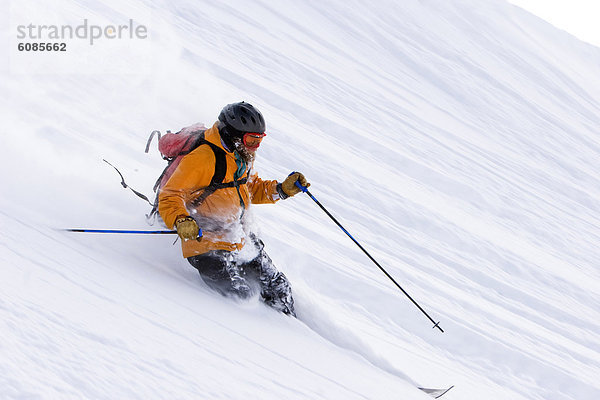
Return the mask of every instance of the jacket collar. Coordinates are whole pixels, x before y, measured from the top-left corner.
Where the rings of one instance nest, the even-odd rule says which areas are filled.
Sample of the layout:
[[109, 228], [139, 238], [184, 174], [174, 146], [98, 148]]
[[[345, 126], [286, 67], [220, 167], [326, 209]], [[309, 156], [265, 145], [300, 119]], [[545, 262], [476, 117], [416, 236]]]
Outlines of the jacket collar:
[[221, 139], [221, 137], [218, 129], [219, 121], [218, 121], [214, 123], [212, 127], [208, 129], [205, 133], [205, 139], [221, 148], [229, 155], [233, 155], [233, 151], [231, 151], [226, 147], [224, 145]]

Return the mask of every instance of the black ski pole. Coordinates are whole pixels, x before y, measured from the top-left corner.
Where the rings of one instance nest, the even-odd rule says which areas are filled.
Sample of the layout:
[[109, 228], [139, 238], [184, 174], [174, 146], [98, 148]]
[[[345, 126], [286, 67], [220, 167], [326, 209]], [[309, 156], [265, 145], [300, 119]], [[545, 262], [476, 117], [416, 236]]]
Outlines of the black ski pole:
[[429, 315], [395, 280], [368, 252], [337, 220], [311, 193], [308, 188], [303, 186], [297, 181], [295, 183], [300, 190], [310, 196], [311, 199], [328, 215], [344, 233], [359, 247], [380, 270], [400, 289], [421, 312], [434, 324], [433, 327], [439, 329], [443, 334], [444, 330], [440, 326], [440, 321], [435, 322]]

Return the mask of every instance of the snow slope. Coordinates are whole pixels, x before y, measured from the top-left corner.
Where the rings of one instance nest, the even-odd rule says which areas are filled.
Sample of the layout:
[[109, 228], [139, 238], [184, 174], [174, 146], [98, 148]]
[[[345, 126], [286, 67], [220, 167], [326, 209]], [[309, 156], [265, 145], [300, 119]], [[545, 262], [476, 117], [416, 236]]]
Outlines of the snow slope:
[[[15, 0], [2, 6], [2, 45], [9, 57], [3, 62], [0, 84], [2, 166], [0, 208], [0, 398], [5, 399], [394, 399], [427, 399], [415, 386], [455, 387], [445, 399], [595, 399], [600, 393], [600, 236], [598, 163], [600, 155], [600, 52], [502, 0], [322, 1], [76, 1], [56, 0], [45, 3]], [[195, 122], [213, 123], [222, 105], [244, 99], [260, 108], [268, 121], [268, 132], [255, 167], [264, 178], [283, 179], [291, 170], [302, 170], [312, 183], [311, 191], [447, 331], [440, 334], [306, 195], [254, 210], [255, 222], [275, 263], [293, 283], [300, 320], [283, 317], [255, 301], [240, 303], [213, 294], [182, 257], [173, 237], [69, 234], [56, 229], [68, 227], [147, 229], [144, 203], [120, 187], [118, 175], [102, 159], [118, 165], [130, 184], [148, 194], [164, 164], [156, 150], [143, 154], [144, 143], [152, 129], [175, 130]], [[17, 52], [16, 25], [77, 23], [86, 18], [92, 23], [142, 21], [150, 31], [147, 40], [100, 41], [92, 46], [73, 40], [66, 54], [26, 54]]]

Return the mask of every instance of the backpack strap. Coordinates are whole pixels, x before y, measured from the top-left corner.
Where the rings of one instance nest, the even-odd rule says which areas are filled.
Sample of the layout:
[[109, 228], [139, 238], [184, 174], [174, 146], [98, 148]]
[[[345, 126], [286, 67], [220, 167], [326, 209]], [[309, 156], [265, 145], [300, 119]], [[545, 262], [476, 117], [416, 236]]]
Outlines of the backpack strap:
[[129, 186], [125, 181], [123, 176], [119, 170], [105, 159], [102, 160], [109, 165], [114, 168], [119, 175], [121, 179], [121, 184], [124, 188], [128, 188], [135, 194], [139, 197], [146, 201], [151, 205], [153, 205], [150, 201], [147, 196]]
[[[149, 151], [150, 145], [152, 140], [156, 133], [158, 137], [159, 142], [161, 138], [161, 132], [157, 130], [153, 130], [155, 131], [152, 131], [150, 136], [147, 142], [146, 148], [145, 149], [145, 153], [148, 153]], [[169, 132], [168, 130], [167, 132]]]
[[211, 148], [215, 156], [215, 170], [212, 178], [211, 179], [211, 185], [217, 185], [222, 183], [225, 178], [227, 169], [226, 153], [223, 149], [216, 145], [208, 141], [204, 140], [202, 144], [208, 144]]
[[237, 187], [247, 183], [247, 177], [234, 181], [225, 183], [215, 183], [208, 186], [204, 188], [198, 190], [197, 192], [201, 192], [200, 195], [190, 202], [190, 205], [196, 207], [203, 203], [205, 199], [219, 189], [229, 188], [233, 187]]
[[247, 183], [248, 179], [249, 171], [246, 171], [246, 176], [242, 178], [236, 179], [230, 182], [222, 182], [225, 178], [227, 168], [225, 151], [221, 148], [207, 141], [205, 141], [212, 149], [215, 154], [215, 171], [213, 177], [209, 186], [199, 189], [192, 194], [201, 193], [190, 202], [191, 206], [196, 207], [203, 203], [207, 197], [213, 194], [216, 190], [234, 187], [239, 188], [239, 186]]

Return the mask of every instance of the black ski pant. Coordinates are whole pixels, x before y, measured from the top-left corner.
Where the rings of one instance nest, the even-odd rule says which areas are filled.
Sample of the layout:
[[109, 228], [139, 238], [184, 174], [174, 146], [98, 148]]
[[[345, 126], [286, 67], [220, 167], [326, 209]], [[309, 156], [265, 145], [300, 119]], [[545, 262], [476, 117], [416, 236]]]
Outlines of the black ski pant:
[[210, 251], [203, 254], [187, 258], [191, 265], [198, 270], [203, 281], [211, 288], [224, 295], [234, 295], [242, 299], [250, 297], [259, 289], [263, 301], [268, 305], [286, 314], [295, 316], [294, 303], [290, 284], [285, 275], [277, 270], [272, 261], [265, 251], [261, 248], [257, 257], [249, 261], [242, 261], [238, 259], [236, 252], [232, 252], [220, 250]]

